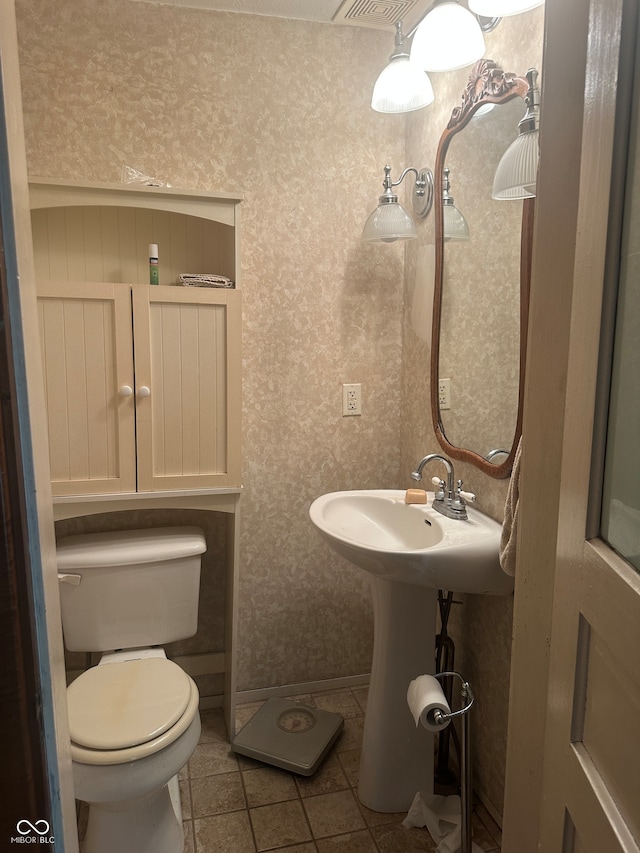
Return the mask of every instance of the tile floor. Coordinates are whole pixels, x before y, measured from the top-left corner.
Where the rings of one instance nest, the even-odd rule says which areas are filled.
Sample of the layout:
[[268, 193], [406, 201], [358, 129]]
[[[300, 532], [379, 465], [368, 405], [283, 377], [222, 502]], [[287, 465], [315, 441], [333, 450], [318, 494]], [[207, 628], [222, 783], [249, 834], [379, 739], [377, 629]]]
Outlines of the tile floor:
[[[426, 829], [407, 829], [400, 825], [406, 814], [382, 814], [371, 811], [358, 802], [356, 791], [360, 747], [367, 688], [354, 689], [294, 697], [297, 701], [328, 710], [341, 712], [345, 719], [344, 729], [329, 755], [313, 777], [301, 777], [235, 754], [230, 749], [221, 711], [203, 711], [201, 740], [189, 763], [180, 774], [186, 853], [261, 853], [265, 851], [286, 851], [292, 853], [416, 853], [435, 850], [435, 845]], [[499, 828], [482, 806], [478, 804], [473, 817], [474, 842], [486, 853], [500, 851], [501, 837]], [[240, 706], [237, 721], [240, 728], [262, 703]]]

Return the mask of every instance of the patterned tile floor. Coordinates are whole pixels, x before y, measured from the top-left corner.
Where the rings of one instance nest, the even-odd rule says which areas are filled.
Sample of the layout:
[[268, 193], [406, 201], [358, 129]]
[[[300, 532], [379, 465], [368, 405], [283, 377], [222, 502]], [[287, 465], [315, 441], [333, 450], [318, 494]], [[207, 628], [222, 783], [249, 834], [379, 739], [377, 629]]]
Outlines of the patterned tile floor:
[[[201, 740], [189, 763], [180, 774], [186, 853], [262, 853], [266, 851], [286, 851], [292, 853], [416, 853], [435, 850], [436, 846], [426, 829], [407, 829], [400, 825], [406, 814], [382, 814], [371, 811], [358, 802], [356, 791], [360, 747], [367, 688], [355, 688], [331, 693], [298, 696], [294, 699], [310, 705], [341, 713], [345, 719], [344, 730], [327, 758], [313, 777], [301, 777], [234, 754], [230, 749], [221, 711], [203, 711]], [[473, 839], [485, 853], [500, 851], [501, 837], [499, 828], [482, 806], [478, 805], [473, 814]], [[244, 724], [261, 705], [257, 703], [239, 707], [238, 727]]]

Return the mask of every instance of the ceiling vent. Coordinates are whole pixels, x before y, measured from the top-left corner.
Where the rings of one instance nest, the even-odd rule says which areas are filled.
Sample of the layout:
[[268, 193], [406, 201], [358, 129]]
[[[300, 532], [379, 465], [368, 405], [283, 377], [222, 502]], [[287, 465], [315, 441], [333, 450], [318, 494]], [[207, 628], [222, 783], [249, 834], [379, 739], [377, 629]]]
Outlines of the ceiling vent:
[[421, 19], [432, 4], [432, 0], [344, 0], [333, 19], [333, 23], [388, 30], [393, 30], [397, 21], [403, 21], [405, 33]]

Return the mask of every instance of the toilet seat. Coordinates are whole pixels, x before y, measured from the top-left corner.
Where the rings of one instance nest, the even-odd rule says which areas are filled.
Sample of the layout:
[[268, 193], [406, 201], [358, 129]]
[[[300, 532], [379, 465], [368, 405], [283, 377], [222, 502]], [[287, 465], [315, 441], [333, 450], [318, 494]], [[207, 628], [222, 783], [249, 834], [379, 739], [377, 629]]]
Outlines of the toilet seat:
[[167, 746], [179, 737], [192, 722], [198, 710], [199, 691], [192, 679], [176, 664], [163, 657], [128, 660], [93, 667], [80, 676], [68, 688], [68, 705], [72, 760], [89, 764], [118, 764], [135, 760], [154, 753]]

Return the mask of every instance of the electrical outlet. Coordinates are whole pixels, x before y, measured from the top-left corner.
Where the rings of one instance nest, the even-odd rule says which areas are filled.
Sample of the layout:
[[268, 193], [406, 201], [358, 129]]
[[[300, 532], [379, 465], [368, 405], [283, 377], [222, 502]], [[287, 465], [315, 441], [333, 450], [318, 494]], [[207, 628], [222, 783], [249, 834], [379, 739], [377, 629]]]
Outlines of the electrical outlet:
[[343, 394], [343, 405], [342, 412], [343, 416], [358, 416], [362, 414], [361, 405], [361, 384], [342, 384]]
[[450, 399], [450, 378], [445, 378], [443, 379], [439, 379], [438, 386], [438, 391], [439, 407], [441, 411], [448, 410], [451, 408]]

